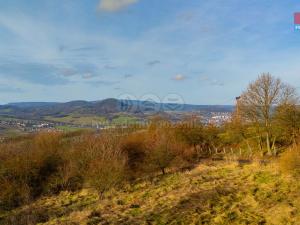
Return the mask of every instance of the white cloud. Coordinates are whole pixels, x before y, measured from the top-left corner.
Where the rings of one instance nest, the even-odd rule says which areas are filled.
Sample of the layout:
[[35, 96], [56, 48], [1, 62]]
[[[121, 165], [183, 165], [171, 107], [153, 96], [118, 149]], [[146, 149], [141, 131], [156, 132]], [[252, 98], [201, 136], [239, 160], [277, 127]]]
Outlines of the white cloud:
[[99, 4], [99, 8], [101, 11], [105, 11], [112, 12], [118, 11], [132, 4], [134, 4], [138, 2], [138, 0], [101, 0]]
[[182, 81], [186, 79], [186, 76], [185, 76], [181, 74], [177, 74], [176, 76], [171, 79], [178, 81]]

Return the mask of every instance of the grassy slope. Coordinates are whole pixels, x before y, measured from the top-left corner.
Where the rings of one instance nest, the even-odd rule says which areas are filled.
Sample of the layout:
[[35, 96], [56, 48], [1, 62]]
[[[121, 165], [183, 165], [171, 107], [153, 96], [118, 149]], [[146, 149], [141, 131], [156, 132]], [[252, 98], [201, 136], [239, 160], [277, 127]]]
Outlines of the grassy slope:
[[283, 177], [277, 171], [276, 164], [261, 166], [253, 164], [240, 167], [233, 163], [229, 164], [219, 163], [212, 165], [202, 165], [190, 172], [172, 174], [155, 178], [152, 182], [146, 181], [141, 181], [133, 185], [126, 187], [121, 191], [113, 191], [107, 194], [106, 198], [101, 201], [97, 199], [97, 194], [91, 190], [84, 190], [79, 193], [62, 193], [58, 196], [41, 199], [33, 204], [9, 213], [15, 216], [15, 219], [20, 221], [20, 216], [35, 214], [42, 221], [49, 221], [45, 224], [156, 224], [285, 224], [299, 224], [300, 218], [300, 184], [294, 180]]

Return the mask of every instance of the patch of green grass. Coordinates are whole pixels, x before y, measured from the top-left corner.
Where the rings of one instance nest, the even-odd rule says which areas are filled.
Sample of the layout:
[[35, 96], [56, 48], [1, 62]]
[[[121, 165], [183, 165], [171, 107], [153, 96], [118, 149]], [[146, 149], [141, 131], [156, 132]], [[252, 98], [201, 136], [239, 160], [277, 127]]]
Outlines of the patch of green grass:
[[2, 135], [6, 137], [11, 137], [11, 138], [20, 136], [26, 133], [18, 129], [12, 128], [10, 128], [8, 129], [3, 130]]
[[259, 172], [254, 175], [254, 179], [256, 183], [261, 184], [268, 184], [276, 181], [276, 176], [275, 176], [269, 172], [262, 171], [260, 172]]
[[76, 131], [83, 130], [83, 128], [80, 128], [68, 126], [56, 126], [55, 128], [63, 131], [68, 132]]
[[134, 124], [138, 122], [138, 119], [135, 117], [123, 115], [119, 115], [119, 116], [115, 118], [112, 120], [112, 124], [119, 125], [125, 125]]

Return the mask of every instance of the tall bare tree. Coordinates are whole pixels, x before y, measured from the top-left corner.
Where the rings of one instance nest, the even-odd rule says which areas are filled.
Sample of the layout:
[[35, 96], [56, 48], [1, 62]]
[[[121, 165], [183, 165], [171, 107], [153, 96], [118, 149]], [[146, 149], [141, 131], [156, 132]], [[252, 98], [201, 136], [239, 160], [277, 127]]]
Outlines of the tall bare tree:
[[287, 104], [295, 104], [297, 97], [295, 89], [291, 86], [284, 83], [278, 78], [273, 77], [270, 73], [262, 73], [254, 82], [250, 83], [246, 91], [243, 92], [240, 99], [240, 112], [245, 119], [257, 125], [257, 131], [259, 135], [261, 150], [262, 148], [262, 141], [265, 136], [267, 144], [268, 153], [272, 153], [270, 148], [271, 144], [270, 140], [274, 140], [272, 141], [275, 142], [275, 137], [272, 137], [272, 130], [271, 130], [274, 111], [276, 107]]

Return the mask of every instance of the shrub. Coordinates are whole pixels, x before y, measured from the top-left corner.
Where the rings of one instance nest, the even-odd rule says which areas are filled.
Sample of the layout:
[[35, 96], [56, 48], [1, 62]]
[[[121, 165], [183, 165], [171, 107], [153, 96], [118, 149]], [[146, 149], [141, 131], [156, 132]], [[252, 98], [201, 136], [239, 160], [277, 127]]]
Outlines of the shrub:
[[139, 133], [135, 134], [131, 134], [123, 139], [121, 143], [121, 152], [127, 156], [127, 162], [128, 174], [130, 178], [136, 178], [142, 175], [145, 171], [145, 163], [147, 149], [146, 144], [146, 133]]
[[125, 175], [124, 170], [125, 172], [125, 166], [126, 162], [124, 158], [120, 155], [116, 155], [116, 153], [111, 153], [113, 154], [110, 154], [109, 158], [104, 158], [108, 156], [109, 155], [103, 155], [103, 157], [99, 157], [91, 162], [88, 171], [87, 176], [88, 182], [91, 186], [97, 190], [100, 196], [100, 198], [102, 198], [104, 193], [112, 188], [116, 187], [120, 184], [121, 184], [124, 179]]
[[166, 174], [166, 169], [170, 168], [179, 169], [182, 167], [185, 167], [190, 163], [189, 160], [192, 161], [193, 154], [189, 151], [187, 151], [187, 146], [181, 141], [177, 139], [176, 135], [173, 130], [167, 129], [158, 129], [149, 131], [147, 142], [148, 149], [147, 152], [147, 166], [151, 169], [155, 171], [160, 170], [162, 174]]
[[299, 146], [297, 149], [296, 147], [284, 153], [283, 154], [280, 159], [280, 168], [282, 172], [290, 174], [294, 176], [300, 176], [300, 157]]
[[104, 132], [100, 134], [87, 133], [83, 134], [73, 141], [68, 154], [68, 163], [61, 168], [61, 171], [64, 171], [64, 175], [63, 179], [65, 183], [66, 187], [78, 189], [85, 184], [96, 189], [102, 197], [105, 192], [121, 183], [124, 179], [125, 175], [126, 155], [121, 152], [120, 147], [120, 138]]
[[0, 205], [5, 208], [15, 207], [27, 203], [33, 199], [37, 198], [44, 194], [50, 194], [58, 192], [61, 190], [61, 186], [57, 181], [60, 171], [59, 169], [63, 164], [65, 160], [64, 153], [64, 147], [61, 141], [61, 136], [57, 133], [40, 133], [25, 141], [23, 140], [19, 141], [15, 140], [15, 144], [10, 143], [1, 145], [0, 170], [0, 187], [1, 191], [0, 198]]
[[[88, 157], [87, 165], [87, 169], [85, 174], [88, 184], [95, 188], [99, 193], [100, 197], [103, 197], [103, 194], [110, 189], [115, 187], [123, 181], [125, 176], [126, 156], [121, 152], [119, 144], [114, 137], [105, 134], [98, 137], [91, 138], [86, 140], [88, 141], [86, 150], [90, 157]], [[93, 145], [89, 142], [92, 141]]]

